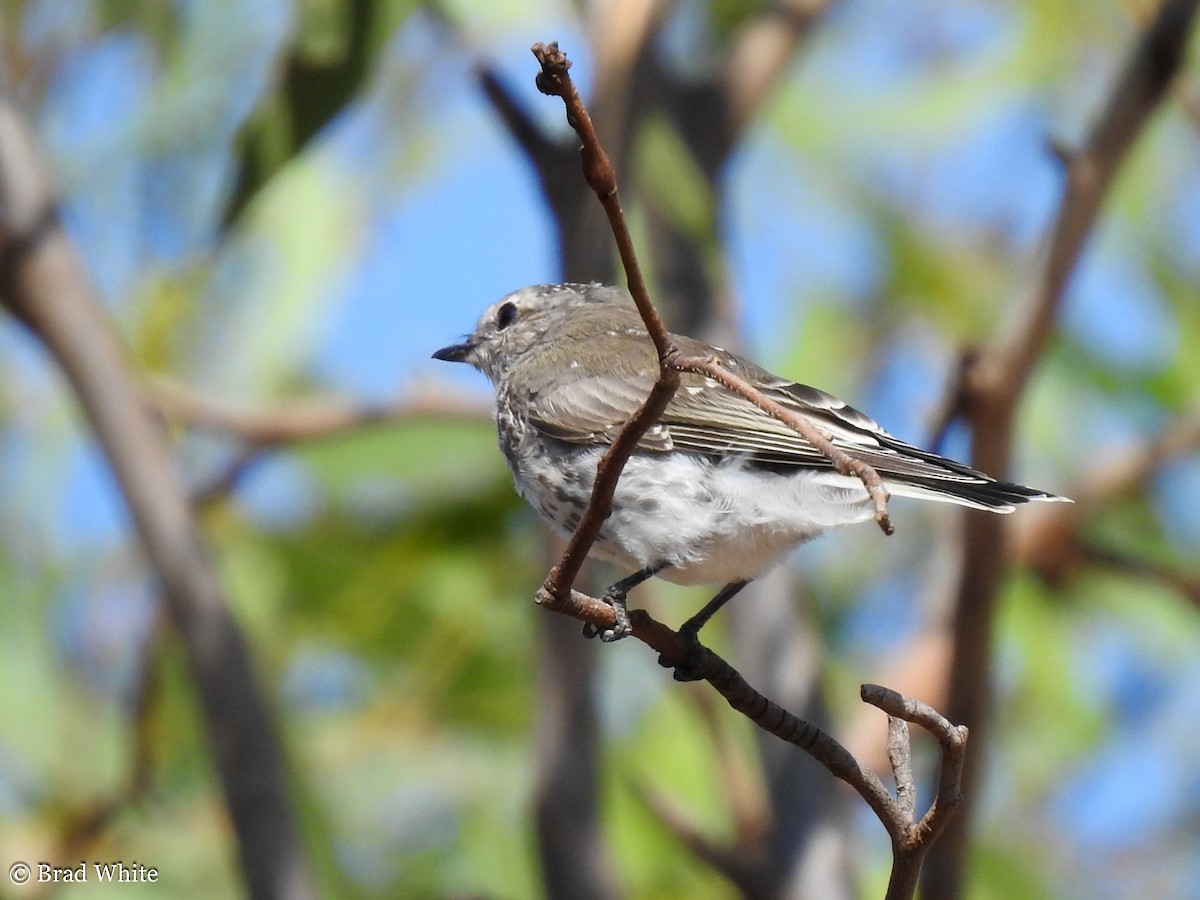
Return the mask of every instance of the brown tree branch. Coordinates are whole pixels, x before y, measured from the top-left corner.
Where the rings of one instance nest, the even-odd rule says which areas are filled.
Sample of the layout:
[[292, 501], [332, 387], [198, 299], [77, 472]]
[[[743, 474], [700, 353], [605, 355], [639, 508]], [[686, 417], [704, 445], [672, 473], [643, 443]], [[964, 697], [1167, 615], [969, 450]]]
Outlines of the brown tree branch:
[[722, 67], [725, 100], [731, 133], [730, 146], [755, 117], [788, 66], [795, 57], [797, 49], [832, 4], [832, 0], [781, 0], [766, 5], [760, 14], [747, 23], [734, 38], [729, 49], [728, 58]]
[[471, 394], [444, 390], [419, 389], [378, 404], [361, 404], [335, 399], [307, 399], [283, 402], [276, 406], [232, 405], [207, 396], [176, 382], [154, 377], [142, 385], [143, 394], [150, 407], [169, 420], [181, 421], [194, 428], [230, 434], [257, 449], [338, 436], [367, 427], [412, 419], [427, 419], [478, 422], [489, 421], [492, 404]]
[[1096, 562], [1151, 574], [1178, 589], [1196, 603], [1195, 585], [1199, 576], [1154, 566], [1147, 562], [1137, 563], [1128, 555], [1099, 549], [1085, 535], [1086, 528], [1104, 508], [1139, 489], [1166, 464], [1200, 450], [1200, 410], [1193, 410], [1177, 417], [1157, 432], [1127, 447], [1087, 463], [1082, 469], [1087, 473], [1066, 490], [1076, 503], [1041, 506], [1013, 523], [1012, 548], [1014, 560], [1030, 568], [1050, 583], [1057, 584], [1077, 573], [1084, 565]]
[[[877, 685], [862, 685], [861, 699], [894, 717], [923, 726], [940, 742], [942, 753], [937, 795], [932, 806], [919, 821], [914, 819], [910, 799], [893, 797], [878, 777], [863, 765], [828, 733], [784, 709], [755, 690], [731, 665], [707, 647], [655, 620], [644, 609], [629, 610], [632, 635], [659, 653], [660, 663], [710, 683], [731, 707], [763, 730], [805, 751], [836, 777], [850, 785], [873, 810], [893, 840], [893, 869], [887, 898], [912, 897], [921, 863], [931, 843], [944, 829], [952, 811], [961, 799], [960, 781], [968, 732], [964, 726], [955, 726], [929, 706]], [[537, 593], [538, 602], [549, 609], [589, 623], [601, 631], [616, 625], [616, 616], [609, 604], [573, 590], [565, 603], [551, 597], [544, 585]], [[896, 773], [897, 782], [907, 781], [906, 766]]]
[[548, 45], [538, 43], [531, 48], [541, 67], [536, 81], [539, 91], [562, 99], [566, 108], [568, 123], [576, 130], [583, 142], [581, 153], [585, 181], [596, 194], [608, 217], [626, 273], [630, 291], [657, 351], [660, 362], [660, 376], [644, 404], [621, 430], [599, 464], [592, 494], [578, 526], [569, 541], [561, 559], [550, 571], [543, 587], [547, 597], [538, 600], [554, 609], [556, 604], [567, 604], [572, 585], [604, 522], [611, 513], [611, 502], [620, 473], [641, 438], [664, 411], [679, 384], [679, 375], [664, 363], [672, 348], [669, 334], [651, 303], [629, 231], [621, 209], [615, 172], [599, 141], [586, 108], [568, 72], [570, 62], [554, 42]]
[[[962, 406], [973, 434], [972, 466], [1002, 478], [1009, 470], [1015, 413], [1023, 391], [1048, 341], [1059, 310], [1061, 298], [1121, 162], [1180, 67], [1199, 0], [1166, 0], [1132, 51], [1102, 113], [1081, 149], [1068, 160], [1062, 199], [1030, 281], [1014, 298], [996, 341], [963, 368]], [[994, 517], [967, 513], [953, 624], [953, 652], [949, 681], [948, 716], [971, 727], [986, 745], [985, 729], [990, 711], [991, 653], [995, 603], [1005, 566], [1004, 525]], [[975, 753], [964, 773], [967, 806], [929, 856], [922, 879], [923, 894], [930, 900], [963, 896], [971, 796], [980, 773], [980, 753]]]
[[475, 68], [475, 76], [485, 96], [505, 126], [509, 134], [540, 173], [556, 167], [558, 156], [565, 151], [563, 147], [546, 135], [499, 73], [493, 67], [479, 62]]
[[332, 438], [365, 428], [414, 419], [481, 422], [490, 420], [492, 404], [471, 394], [420, 388], [379, 404], [361, 404], [331, 399], [307, 399], [287, 402], [279, 406], [253, 406], [228, 404], [195, 391], [179, 383], [160, 378], [151, 378], [142, 385], [143, 397], [149, 408], [165, 419], [180, 422], [197, 429], [224, 433], [240, 439], [245, 445], [215, 476], [192, 492], [193, 507], [202, 510], [226, 498], [247, 473], [268, 452], [283, 445]]
[[[1200, 571], [1144, 559], [1134, 554], [1098, 544], [1086, 535], [1087, 528], [1106, 507], [1138, 490], [1166, 465], [1200, 451], [1200, 408], [1179, 415], [1155, 433], [1116, 451], [1096, 453], [1097, 458], [1084, 460], [1079, 468], [1084, 474], [1067, 486], [1063, 493], [1076, 501], [1071, 504], [1042, 504], [1028, 507], [1008, 521], [1012, 560], [1054, 586], [1062, 583], [1092, 565], [1156, 580], [1200, 607]], [[920, 697], [936, 706], [943, 705], [948, 686], [951, 636], [945, 623], [934, 623], [881, 671], [878, 676], [907, 695]], [[884, 744], [874, 739], [870, 714], [865, 711], [854, 722], [846, 745], [861, 759], [878, 766], [884, 760]]]
[[635, 793], [663, 828], [670, 833], [694, 855], [728, 879], [746, 896], [765, 895], [764, 873], [769, 861], [771, 813], [760, 779], [749, 776], [744, 755], [718, 714], [720, 709], [710, 692], [694, 691], [687, 696], [695, 705], [712, 739], [722, 797], [733, 824], [733, 837], [725, 842], [710, 836], [677, 804], [666, 794], [647, 782], [635, 781], [632, 786]]
[[55, 217], [53, 195], [35, 138], [7, 88], [0, 89], [0, 303], [28, 327], [65, 374], [111, 466], [181, 641], [207, 726], [208, 737], [236, 835], [248, 891], [255, 897], [308, 897], [314, 894], [290, 804], [279, 742], [243, 636], [231, 614], [209, 553], [197, 528], [163, 436], [143, 404], [115, 334], [71, 244]]
[[911, 758], [910, 733], [907, 722], [901, 718], [889, 715], [886, 744], [888, 760], [896, 782], [895, 791], [897, 801], [905, 815], [910, 818], [915, 817], [916, 799], [916, 790]]
[[[570, 63], [556, 44], [533, 46], [541, 67], [536, 84], [542, 92], [563, 98], [569, 122], [581, 137], [585, 180], [598, 196], [608, 216], [633, 296], [659, 356], [660, 376], [645, 403], [626, 424], [600, 462], [590, 502], [559, 563], [553, 567], [534, 599], [541, 605], [604, 629], [616, 625], [616, 614], [609, 604], [572, 590], [571, 585], [602, 524], [611, 511], [611, 501], [621, 470], [640, 438], [661, 413], [679, 385], [679, 371], [697, 371], [715, 378], [792, 427], [792, 417], [712, 360], [686, 358], [680, 354], [650, 302], [618, 198], [616, 176], [598, 140], [584, 104], [568, 74]], [[837, 777], [852, 785], [875, 812], [893, 839], [894, 865], [889, 897], [911, 897], [923, 856], [960, 796], [955, 778], [961, 770], [967, 730], [954, 727], [928, 708], [881, 688], [864, 686], [863, 698], [898, 717], [921, 722], [943, 740], [943, 776], [939, 785], [939, 800], [919, 824], [905, 815], [910, 801], [896, 801], [879, 780], [823, 730], [795, 716], [757, 692], [730, 665], [695, 639], [660, 624], [641, 609], [629, 612], [632, 635], [658, 651], [660, 663], [691, 679], [706, 679], [731, 706], [764, 730], [806, 751]], [[861, 479], [876, 502], [880, 524], [890, 533], [886, 510], [886, 492], [880, 500], [878, 476], [870, 467], [846, 468]], [[833, 449], [828, 439], [806, 423], [796, 430], [817, 445]]]
[[664, 411], [679, 384], [679, 371], [700, 371], [717, 378], [814, 443], [842, 471], [860, 478], [874, 501], [879, 525], [889, 535], [893, 530], [886, 511], [886, 495], [879, 476], [871, 467], [840, 453], [814, 427], [763, 396], [716, 361], [682, 357], [651, 302], [620, 203], [615, 172], [600, 143], [587, 110], [569, 74], [570, 62], [556, 43], [538, 44], [531, 49], [541, 66], [536, 82], [540, 92], [563, 99], [568, 122], [582, 140], [581, 154], [584, 178], [605, 209], [626, 275], [629, 290], [655, 346], [660, 365], [660, 376], [642, 407], [630, 418], [601, 460], [589, 502], [560, 562], [549, 571], [539, 603], [555, 608], [555, 603], [566, 605], [569, 591], [611, 508], [611, 502], [621, 471], [641, 438]]
[[538, 616], [540, 652], [538, 657], [535, 779], [532, 790], [533, 811], [544, 893], [547, 898], [566, 897], [594, 900], [621, 897], [618, 874], [601, 827], [602, 796], [599, 790], [602, 746], [601, 725], [595, 713], [597, 688], [595, 675], [598, 653], [591, 642], [581, 647], [577, 624], [557, 616]]
[[727, 843], [715, 839], [704, 832], [689, 815], [661, 791], [646, 783], [638, 782], [633, 787], [635, 794], [663, 828], [671, 834], [697, 858], [718, 872], [735, 885], [745, 897], [759, 894], [759, 869], [765, 849], [761, 843], [738, 840]]
[[712, 736], [717, 766], [717, 775], [724, 801], [730, 813], [737, 845], [748, 848], [761, 846], [769, 827], [770, 809], [759, 777], [750, 771], [740, 745], [733, 737], [732, 731], [718, 714], [720, 707], [711, 693], [699, 690], [689, 693]]
[[1000, 339], [972, 369], [971, 377], [982, 382], [971, 393], [987, 390], [1015, 399], [1028, 381], [1052, 331], [1061, 297], [1090, 235], [1109, 188], [1134, 141], [1164, 97], [1182, 62], [1197, 7], [1197, 0], [1165, 0], [1152, 24], [1144, 31], [1113, 88], [1108, 101], [1079, 152], [1068, 159], [1064, 195], [1034, 278], [1008, 308], [1010, 316], [999, 328]]
[[[537, 729], [540, 737], [535, 764], [535, 818], [543, 884], [547, 896], [619, 897], [600, 822], [600, 771], [594, 679], [598, 647], [579, 647], [578, 632], [548, 616], [538, 632], [540, 666]], [[499, 117], [533, 167], [554, 222], [562, 281], [613, 281], [615, 265], [610, 230], [602, 210], [579, 175], [575, 137], [540, 127], [496, 73], [482, 66], [476, 69], [480, 85]], [[608, 68], [640, 53], [636, 48], [646, 39], [647, 16], [610, 22], [613, 7], [598, 3], [591, 8], [605, 23], [607, 38], [595, 55], [595, 108], [602, 109], [610, 134], [609, 151], [619, 160], [628, 149], [636, 120], [642, 114], [641, 95], [627, 90], [628, 71], [609, 74]]]
[[59, 835], [56, 848], [45, 855], [47, 859], [72, 860], [92, 855], [93, 850], [116, 818], [147, 798], [152, 788], [153, 743], [154, 737], [152, 725], [153, 712], [159, 698], [162, 666], [166, 644], [166, 621], [160, 610], [155, 616], [155, 624], [146, 635], [140, 649], [132, 715], [128, 728], [131, 747], [127, 772], [122, 785], [114, 792], [68, 813], [58, 828]]
[[1181, 80], [1177, 84], [1176, 97], [1184, 113], [1196, 131], [1200, 133], [1200, 88], [1195, 79]]
[[[734, 350], [742, 346], [736, 308], [738, 291], [730, 287], [727, 266], [722, 260], [719, 225], [729, 204], [728, 164], [782, 81], [794, 71], [793, 63], [832, 4], [829, 0], [776, 0], [738, 6], [739, 25], [730, 32], [713, 33], [716, 46], [700, 41], [683, 66], [652, 44], [656, 52], [642, 53], [630, 97], [669, 123], [695, 167], [696, 189], [708, 214], [701, 220], [679, 215], [653, 170], [636, 174], [647, 243], [654, 256], [655, 300], [679, 331]], [[832, 779], [813, 778], [809, 762], [761, 731], [755, 735], [763, 781], [769, 786], [762, 855], [749, 893], [762, 896], [812, 893], [817, 886], [842, 885], [846, 891], [853, 880], [849, 849], [854, 839], [844, 811], [847, 798]], [[807, 657], [814, 639], [796, 621], [790, 580], [780, 573], [755, 583], [755, 617], [734, 616], [726, 621], [734, 640], [743, 648], [763, 692], [820, 724], [829, 718], [816, 662], [789, 664]], [[607, 123], [607, 117], [593, 105], [593, 114]]]
[[[953, 724], [927, 704], [907, 698], [887, 688], [869, 684], [862, 687], [861, 698], [889, 714], [889, 753], [897, 783], [896, 816], [902, 827], [889, 831], [893, 842], [893, 864], [886, 897], [890, 900], [912, 897], [916, 889], [923, 861], [937, 838], [948, 826], [953, 810], [962, 800], [961, 784], [966, 757], [967, 727]], [[915, 805], [911, 780], [911, 752], [907, 737], [891, 724], [898, 720], [918, 724], [937, 739], [942, 750], [937, 791], [933, 803], [919, 821], [914, 821]]]

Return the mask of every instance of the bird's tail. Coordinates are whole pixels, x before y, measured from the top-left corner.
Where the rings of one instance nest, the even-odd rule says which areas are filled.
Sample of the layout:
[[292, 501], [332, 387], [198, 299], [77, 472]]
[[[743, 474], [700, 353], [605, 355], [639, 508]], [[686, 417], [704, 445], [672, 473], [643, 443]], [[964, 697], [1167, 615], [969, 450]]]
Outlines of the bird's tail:
[[1014, 483], [994, 480], [981, 476], [979, 481], [958, 481], [942, 480], [922, 482], [915, 481], [899, 481], [884, 475], [883, 480], [885, 486], [891, 495], [955, 504], [966, 507], [1005, 514], [1013, 512], [1016, 506], [1033, 501], [1060, 502], [1074, 502], [1067, 498]]

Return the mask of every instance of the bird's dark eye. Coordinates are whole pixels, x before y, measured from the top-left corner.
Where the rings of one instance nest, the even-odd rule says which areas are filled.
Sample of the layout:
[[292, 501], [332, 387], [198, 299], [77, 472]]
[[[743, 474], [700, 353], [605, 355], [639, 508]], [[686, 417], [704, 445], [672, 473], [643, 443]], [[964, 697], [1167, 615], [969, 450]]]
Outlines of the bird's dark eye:
[[499, 307], [496, 320], [497, 330], [503, 330], [511, 324], [517, 316], [518, 312], [517, 306], [511, 302], [505, 302]]

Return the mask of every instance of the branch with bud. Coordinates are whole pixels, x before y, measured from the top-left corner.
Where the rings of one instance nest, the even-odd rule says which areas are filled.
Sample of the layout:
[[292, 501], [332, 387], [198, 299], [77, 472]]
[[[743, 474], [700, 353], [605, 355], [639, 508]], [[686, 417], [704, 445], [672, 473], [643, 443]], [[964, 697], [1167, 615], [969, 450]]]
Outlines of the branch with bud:
[[[897, 787], [896, 795], [828, 733], [791, 713], [756, 691], [730, 664], [702, 644], [687, 626], [676, 631], [652, 618], [644, 609], [628, 612], [632, 635], [659, 652], [659, 662], [687, 679], [707, 680], [732, 707], [763, 729], [799, 747], [856, 790], [878, 816], [891, 837], [894, 859], [887, 897], [912, 897], [925, 852], [944, 826], [960, 797], [959, 787], [965, 756], [967, 728], [954, 725], [930, 708], [877, 685], [863, 685], [861, 699], [888, 712], [890, 758]], [[605, 209], [626, 275], [628, 287], [657, 351], [660, 374], [645, 402], [627, 422], [599, 463], [591, 498], [558, 563], [553, 566], [534, 598], [538, 604], [604, 630], [616, 625], [616, 614], [608, 603], [573, 590], [572, 585], [610, 510], [618, 478], [641, 438], [663, 413], [680, 384], [680, 372], [694, 372], [712, 378], [793, 429], [824, 454], [841, 474], [859, 478], [874, 502], [877, 523], [889, 536], [894, 530], [887, 511], [888, 495], [876, 470], [838, 450], [819, 429], [777, 404], [715, 360], [682, 355], [651, 302], [619, 199], [616, 173], [599, 140], [587, 110], [569, 74], [571, 62], [556, 43], [538, 44], [531, 48], [541, 67], [535, 83], [541, 92], [562, 98], [568, 122], [580, 137], [583, 175]], [[927, 813], [916, 819], [907, 722], [918, 723], [936, 736], [943, 750], [937, 796]]]

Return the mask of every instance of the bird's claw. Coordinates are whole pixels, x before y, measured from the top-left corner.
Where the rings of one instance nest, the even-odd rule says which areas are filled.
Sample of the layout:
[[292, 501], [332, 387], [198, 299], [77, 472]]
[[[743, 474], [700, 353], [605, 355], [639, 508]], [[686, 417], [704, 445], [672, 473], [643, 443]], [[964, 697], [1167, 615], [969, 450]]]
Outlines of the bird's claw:
[[632, 634], [632, 627], [626, 605], [626, 597], [624, 593], [616, 593], [610, 594], [606, 592], [600, 599], [607, 603], [613, 609], [615, 624], [610, 628], [602, 630], [590, 623], [584, 623], [583, 630], [584, 637], [589, 639], [597, 637], [603, 642], [610, 643], [620, 640]]
[[689, 645], [687, 655], [682, 658], [669, 658], [664, 654], [659, 656], [658, 662], [661, 667], [672, 669], [672, 678], [678, 682], [691, 682], [704, 680], [705, 675], [699, 671], [697, 664], [700, 660], [699, 653], [704, 649], [698, 638], [699, 627], [690, 627], [692, 623], [688, 622], [678, 630], [679, 635], [686, 640]]

